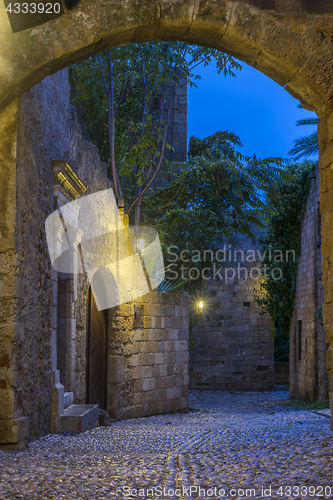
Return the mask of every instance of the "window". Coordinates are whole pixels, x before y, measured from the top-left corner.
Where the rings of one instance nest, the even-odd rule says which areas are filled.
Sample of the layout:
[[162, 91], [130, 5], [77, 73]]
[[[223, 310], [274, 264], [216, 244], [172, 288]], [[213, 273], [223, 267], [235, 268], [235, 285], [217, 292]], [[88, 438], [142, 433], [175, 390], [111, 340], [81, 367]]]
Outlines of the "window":
[[317, 236], [316, 234], [317, 242], [317, 246], [318, 248], [321, 247], [321, 216], [320, 209], [320, 205], [318, 202], [317, 207]]
[[302, 321], [298, 321], [298, 360], [301, 360], [302, 350]]

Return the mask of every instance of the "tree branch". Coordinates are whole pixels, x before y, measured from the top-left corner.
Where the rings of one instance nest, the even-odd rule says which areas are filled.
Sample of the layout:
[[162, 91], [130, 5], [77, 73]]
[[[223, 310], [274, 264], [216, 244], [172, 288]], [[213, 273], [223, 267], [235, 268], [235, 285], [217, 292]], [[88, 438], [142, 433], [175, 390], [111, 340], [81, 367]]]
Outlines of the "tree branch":
[[[145, 126], [146, 110], [147, 100], [148, 86], [149, 76], [146, 76], [143, 82], [142, 106], [141, 121], [142, 125], [140, 133], [140, 140], [142, 139], [144, 132]], [[134, 224], [136, 227], [139, 226], [141, 215], [141, 210], [142, 198], [140, 198], [135, 208], [135, 222]], [[142, 190], [142, 186], [137, 183], [136, 196], [140, 195]], [[136, 169], [136, 174], [138, 179], [139, 168], [137, 164]], [[144, 62], [142, 68], [143, 72], [145, 68]]]
[[[163, 115], [164, 107], [164, 99], [166, 90], [166, 86], [164, 82], [163, 84], [160, 99], [160, 103], [158, 119], [159, 123], [161, 123]], [[153, 165], [155, 161], [157, 153], [158, 143], [159, 142], [157, 142], [155, 151], [153, 155], [152, 161], [150, 163], [146, 176], [145, 180], [145, 184], [147, 183], [152, 171]]]
[[114, 88], [113, 67], [113, 63], [111, 55], [111, 51], [109, 48], [108, 52], [109, 74], [109, 81], [110, 89], [108, 94], [107, 92], [108, 100], [108, 126], [109, 140], [111, 163], [112, 176], [114, 188], [114, 193], [117, 200], [118, 198], [118, 181], [116, 164], [115, 157], [115, 120], [114, 97]]
[[131, 205], [128, 210], [127, 215], [137, 203], [139, 201], [149, 188], [154, 180], [161, 166], [163, 160], [166, 142], [167, 131], [169, 123], [172, 100], [174, 95], [176, 85], [174, 84], [172, 92], [170, 98], [168, 109], [166, 122], [165, 124], [163, 137], [162, 148], [160, 157], [159, 162], [155, 171], [145, 188], [142, 191], [137, 197]]
[[115, 112], [116, 114], [121, 103], [131, 91], [137, 85], [147, 76], [149, 76], [149, 73], [145, 74], [147, 75], [144, 75], [140, 78], [124, 93], [119, 100], [116, 108]]
[[109, 88], [108, 90], [107, 86], [103, 70], [101, 63], [101, 57], [99, 56], [98, 58], [100, 70], [101, 71], [101, 75], [104, 88], [107, 95], [108, 97], [109, 93]]

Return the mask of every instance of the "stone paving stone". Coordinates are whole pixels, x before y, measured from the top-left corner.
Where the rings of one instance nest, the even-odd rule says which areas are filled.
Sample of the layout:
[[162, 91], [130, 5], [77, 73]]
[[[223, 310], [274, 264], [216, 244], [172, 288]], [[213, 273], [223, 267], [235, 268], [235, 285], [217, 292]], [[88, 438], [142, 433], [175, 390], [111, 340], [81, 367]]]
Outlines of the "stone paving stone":
[[[117, 422], [108, 427], [97, 428], [78, 435], [52, 434], [30, 444], [27, 450], [22, 452], [0, 451], [0, 499], [121, 499], [150, 498], [154, 499], [199, 498], [270, 498], [286, 500], [292, 498], [333, 498], [333, 435], [327, 418], [291, 405], [286, 391], [259, 393], [233, 393], [214, 391], [190, 391], [189, 399], [190, 413], [184, 414], [162, 415]], [[299, 495], [296, 487], [303, 487]]]

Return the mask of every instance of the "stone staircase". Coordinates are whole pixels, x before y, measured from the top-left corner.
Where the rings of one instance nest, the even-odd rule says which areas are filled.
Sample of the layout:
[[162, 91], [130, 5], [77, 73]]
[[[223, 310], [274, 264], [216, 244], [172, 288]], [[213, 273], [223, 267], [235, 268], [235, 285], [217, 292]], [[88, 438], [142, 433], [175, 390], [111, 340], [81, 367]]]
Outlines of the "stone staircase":
[[64, 395], [64, 410], [73, 404], [74, 395], [73, 397], [73, 392], [65, 392]]
[[51, 403], [53, 414], [51, 417], [51, 432], [70, 433], [80, 433], [99, 425], [99, 408], [98, 404], [73, 404], [73, 392], [64, 392], [64, 387], [60, 382], [60, 375], [59, 370], [53, 371], [53, 383], [52, 394], [53, 398]]
[[331, 410], [329, 409], [319, 409], [321, 410], [317, 410], [313, 413], [316, 413], [320, 415], [330, 419], [331, 417]]
[[98, 425], [99, 415], [99, 407], [95, 404], [73, 404], [73, 392], [64, 392], [64, 411], [62, 415], [60, 415], [60, 432], [71, 433], [79, 433]]
[[63, 415], [60, 416], [60, 432], [71, 433], [78, 433], [83, 432], [90, 428], [94, 427], [98, 425], [99, 415], [99, 409], [98, 405], [94, 404], [72, 404], [65, 409]]

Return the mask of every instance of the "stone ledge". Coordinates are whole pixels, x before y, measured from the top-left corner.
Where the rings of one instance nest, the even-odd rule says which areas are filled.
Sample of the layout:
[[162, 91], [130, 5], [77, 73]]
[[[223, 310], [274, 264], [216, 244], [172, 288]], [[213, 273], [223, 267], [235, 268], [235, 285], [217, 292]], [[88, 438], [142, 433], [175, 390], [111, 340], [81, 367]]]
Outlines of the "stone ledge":
[[98, 405], [92, 404], [84, 404], [80, 405], [72, 405], [65, 409], [64, 414], [60, 416], [60, 431], [68, 433], [80, 433], [97, 424], [98, 426], [99, 414], [99, 409]]

